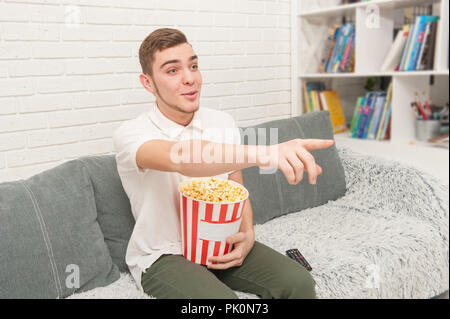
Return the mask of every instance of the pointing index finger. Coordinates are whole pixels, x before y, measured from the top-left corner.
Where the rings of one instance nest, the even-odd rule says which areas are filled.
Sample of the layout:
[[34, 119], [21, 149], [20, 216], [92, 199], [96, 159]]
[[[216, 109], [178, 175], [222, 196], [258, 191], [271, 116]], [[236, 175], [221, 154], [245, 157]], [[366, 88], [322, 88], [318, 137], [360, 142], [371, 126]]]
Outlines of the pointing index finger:
[[324, 140], [326, 139], [304, 139], [306, 140], [302, 140], [302, 145], [308, 150], [313, 150], [322, 149], [330, 147], [334, 144], [334, 140], [330, 139]]

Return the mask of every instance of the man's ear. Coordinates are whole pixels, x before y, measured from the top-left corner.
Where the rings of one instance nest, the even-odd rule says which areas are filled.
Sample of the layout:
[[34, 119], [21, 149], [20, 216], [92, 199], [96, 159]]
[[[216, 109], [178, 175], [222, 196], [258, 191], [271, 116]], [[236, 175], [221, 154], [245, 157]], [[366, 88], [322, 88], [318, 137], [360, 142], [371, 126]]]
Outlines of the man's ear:
[[152, 78], [148, 75], [142, 73], [139, 78], [142, 85], [145, 89], [151, 93], [155, 94], [155, 87]]

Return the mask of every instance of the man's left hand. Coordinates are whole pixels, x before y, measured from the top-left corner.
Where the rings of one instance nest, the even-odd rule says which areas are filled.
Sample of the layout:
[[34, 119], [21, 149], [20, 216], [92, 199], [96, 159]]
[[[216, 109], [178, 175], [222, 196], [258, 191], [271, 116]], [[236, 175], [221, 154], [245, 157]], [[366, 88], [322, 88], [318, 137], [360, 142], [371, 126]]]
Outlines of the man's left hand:
[[214, 256], [209, 258], [209, 262], [216, 262], [216, 264], [209, 264], [208, 267], [210, 269], [227, 269], [236, 266], [241, 266], [244, 260], [252, 248], [254, 243], [254, 232], [250, 230], [245, 232], [239, 232], [227, 238], [227, 244], [234, 244], [233, 250], [229, 253], [222, 256]]

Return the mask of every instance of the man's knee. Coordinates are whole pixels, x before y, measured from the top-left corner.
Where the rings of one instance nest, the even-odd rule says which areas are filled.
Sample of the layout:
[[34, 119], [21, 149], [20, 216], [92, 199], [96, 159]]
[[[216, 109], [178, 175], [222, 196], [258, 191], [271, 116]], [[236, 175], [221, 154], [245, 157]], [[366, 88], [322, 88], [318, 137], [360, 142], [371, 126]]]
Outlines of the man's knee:
[[215, 289], [206, 289], [198, 290], [194, 291], [188, 299], [238, 299], [237, 295], [230, 288], [226, 287], [227, 288], [221, 287], [215, 287]]
[[290, 285], [288, 285], [290, 291], [288, 292], [289, 296], [286, 298], [293, 299], [316, 299], [316, 292], [315, 290], [316, 284], [313, 278], [310, 274], [306, 272], [302, 276], [298, 276], [296, 279], [292, 280]]
[[309, 272], [299, 267], [298, 271], [285, 273], [280, 279], [279, 296], [274, 296], [275, 298], [286, 299], [316, 299], [316, 293], [315, 288], [316, 284], [313, 278]]

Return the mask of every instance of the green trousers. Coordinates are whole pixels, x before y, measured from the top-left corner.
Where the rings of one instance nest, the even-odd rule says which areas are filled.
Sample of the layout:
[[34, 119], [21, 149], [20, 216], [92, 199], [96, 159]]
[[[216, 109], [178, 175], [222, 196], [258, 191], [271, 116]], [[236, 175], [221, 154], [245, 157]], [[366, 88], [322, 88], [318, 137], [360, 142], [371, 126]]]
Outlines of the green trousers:
[[236, 299], [237, 297], [233, 290], [255, 294], [264, 299], [316, 299], [315, 282], [310, 273], [298, 263], [267, 246], [255, 241], [254, 245], [241, 266], [221, 270], [209, 269], [205, 266], [197, 264], [187, 260], [181, 255], [163, 255], [142, 274], [141, 284], [146, 293], [160, 299]]

